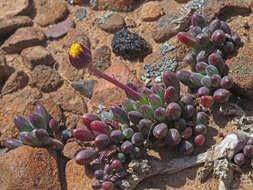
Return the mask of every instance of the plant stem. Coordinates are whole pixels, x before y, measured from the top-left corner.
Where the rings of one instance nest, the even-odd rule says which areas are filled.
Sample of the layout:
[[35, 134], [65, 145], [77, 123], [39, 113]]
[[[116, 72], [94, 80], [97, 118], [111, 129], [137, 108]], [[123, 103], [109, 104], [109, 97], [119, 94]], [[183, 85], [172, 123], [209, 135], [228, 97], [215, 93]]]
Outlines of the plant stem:
[[90, 71], [94, 73], [97, 77], [100, 77], [112, 83], [122, 89], [126, 91], [126, 93], [127, 93], [133, 97], [137, 100], [141, 100], [142, 98], [140, 94], [135, 91], [124, 84], [120, 82], [108, 75], [104, 73], [91, 64], [89, 66]]

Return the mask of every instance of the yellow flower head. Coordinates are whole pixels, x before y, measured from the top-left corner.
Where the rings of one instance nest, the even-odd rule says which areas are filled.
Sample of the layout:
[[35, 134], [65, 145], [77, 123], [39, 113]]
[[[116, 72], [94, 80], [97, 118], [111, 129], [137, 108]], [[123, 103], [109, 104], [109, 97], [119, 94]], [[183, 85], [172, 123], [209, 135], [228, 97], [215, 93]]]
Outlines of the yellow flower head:
[[84, 50], [80, 44], [76, 43], [75, 43], [73, 44], [72, 44], [69, 54], [74, 58], [79, 58], [79, 55], [82, 53], [84, 53]]

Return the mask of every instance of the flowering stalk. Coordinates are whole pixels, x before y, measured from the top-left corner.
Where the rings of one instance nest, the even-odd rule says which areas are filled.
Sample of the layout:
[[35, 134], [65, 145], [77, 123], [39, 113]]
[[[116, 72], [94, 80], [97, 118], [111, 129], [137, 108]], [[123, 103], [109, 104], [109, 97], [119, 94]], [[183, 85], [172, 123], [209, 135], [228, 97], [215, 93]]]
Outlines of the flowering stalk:
[[69, 59], [71, 64], [77, 69], [82, 69], [88, 67], [88, 69], [98, 77], [100, 77], [108, 81], [122, 89], [126, 91], [126, 93], [130, 95], [136, 99], [137, 100], [138, 100], [142, 99], [141, 95], [126, 85], [122, 83], [108, 75], [104, 73], [98, 69], [93, 65], [91, 63], [92, 58], [90, 50], [86, 47], [82, 45], [75, 43], [71, 46], [71, 48], [69, 54]]

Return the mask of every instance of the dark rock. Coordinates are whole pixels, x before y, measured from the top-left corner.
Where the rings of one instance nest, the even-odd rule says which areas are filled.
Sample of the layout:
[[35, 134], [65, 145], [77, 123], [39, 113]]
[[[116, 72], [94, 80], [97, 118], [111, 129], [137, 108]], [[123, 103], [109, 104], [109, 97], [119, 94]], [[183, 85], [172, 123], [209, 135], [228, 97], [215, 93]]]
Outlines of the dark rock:
[[17, 30], [19, 28], [27, 26], [31, 26], [33, 24], [32, 19], [26, 16], [15, 16], [17, 17], [13, 17], [6, 19], [1, 19], [0, 22], [0, 40], [1, 40], [7, 37]]
[[51, 92], [56, 90], [63, 84], [63, 80], [59, 74], [58, 73], [58, 72], [47, 66], [43, 65], [38, 65], [33, 71], [31, 77], [30, 85], [33, 87], [35, 87], [42, 90], [44, 92]]
[[95, 85], [97, 81], [95, 80], [88, 80], [86, 81], [80, 81], [72, 82], [72, 87], [82, 95], [83, 95], [88, 98], [91, 98], [93, 92], [94, 86]]
[[47, 30], [46, 35], [48, 38], [52, 38], [54, 39], [59, 38], [67, 34], [70, 29], [74, 27], [74, 22], [72, 20], [68, 19], [64, 21], [54, 25]]

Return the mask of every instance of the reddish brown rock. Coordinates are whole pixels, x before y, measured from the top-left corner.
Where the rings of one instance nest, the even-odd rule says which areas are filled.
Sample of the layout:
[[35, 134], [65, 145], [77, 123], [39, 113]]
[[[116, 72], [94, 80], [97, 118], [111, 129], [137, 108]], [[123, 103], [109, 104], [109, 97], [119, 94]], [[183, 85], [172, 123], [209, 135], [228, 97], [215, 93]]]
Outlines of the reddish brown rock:
[[0, 22], [0, 39], [5, 39], [3, 38], [7, 37], [13, 33], [16, 29], [27, 26], [31, 26], [33, 24], [32, 19], [26, 16], [15, 16], [17, 17], [13, 17], [6, 19], [1, 19]]
[[67, 34], [70, 29], [74, 27], [74, 22], [72, 20], [68, 19], [67, 20], [60, 22], [56, 24], [49, 28], [46, 32], [46, 36], [51, 39], [56, 39], [61, 37]]
[[74, 114], [70, 112], [66, 112], [65, 110], [64, 115], [65, 119], [66, 118], [65, 124], [66, 128], [72, 130], [70, 129], [75, 129], [77, 126], [78, 121], [82, 118], [82, 115]]
[[82, 97], [72, 89], [63, 87], [56, 91], [57, 92], [50, 93], [50, 97], [63, 109], [63, 111], [71, 112], [72, 113], [81, 115], [87, 111], [86, 105]]
[[63, 80], [56, 70], [44, 65], [38, 65], [33, 71], [31, 75], [31, 79], [30, 84], [32, 87], [35, 87], [43, 91], [44, 92], [51, 92], [56, 90], [63, 84]]
[[28, 47], [34, 46], [37, 45], [42, 44], [45, 39], [45, 35], [44, 34], [39, 28], [31, 27], [26, 27], [24, 28], [20, 28], [9, 38], [5, 42], [2, 46], [2, 48], [5, 52], [10, 53], [18, 53], [24, 49]]
[[103, 21], [99, 21], [98, 26], [103, 30], [107, 32], [109, 32], [113, 33], [123, 28], [125, 24], [123, 17], [122, 17], [118, 14], [111, 14], [111, 15], [105, 18], [104, 19]]
[[[58, 0], [37, 0], [33, 2], [35, 2], [35, 6], [37, 13], [35, 18], [35, 22], [42, 26], [46, 26], [50, 24], [54, 24], [64, 19], [68, 14], [68, 10], [64, 3], [62, 1]], [[58, 11], [55, 11], [56, 10]]]
[[[91, 100], [92, 104], [96, 107], [99, 105], [103, 105], [109, 108], [110, 106], [117, 105], [121, 104], [122, 102], [126, 97], [126, 96], [125, 92], [114, 85], [108, 82], [103, 79], [99, 79], [97, 84], [95, 85], [93, 93]], [[106, 70], [105, 69], [105, 73], [111, 76], [112, 76], [118, 80], [123, 83], [131, 82], [132, 83], [137, 84], [139, 83], [137, 79], [133, 73], [131, 73], [125, 64], [121, 63], [117, 64], [115, 64], [111, 66]]]
[[28, 86], [27, 87], [23, 89], [13, 93], [3, 96], [0, 102], [0, 141], [6, 140], [7, 139], [16, 137], [18, 135], [18, 131], [15, 126], [13, 122], [13, 118], [17, 115], [23, 116], [26, 118], [32, 113], [34, 112], [34, 108], [37, 103], [39, 103], [43, 105], [51, 116], [59, 122], [62, 118], [62, 112], [59, 106], [55, 103], [51, 97], [42, 97], [42, 95], [40, 91], [36, 88], [32, 88]]
[[90, 42], [86, 32], [82, 27], [78, 26], [75, 28], [71, 28], [67, 34], [62, 40], [62, 41], [58, 44], [64, 48], [68, 48], [69, 49], [73, 43], [80, 43], [84, 45], [89, 48], [90, 48]]
[[92, 190], [92, 188], [91, 186], [94, 180], [94, 178], [91, 173], [93, 172], [89, 171], [83, 166], [77, 164], [74, 159], [73, 159], [68, 162], [65, 170], [66, 174], [67, 189], [72, 190]]
[[73, 159], [77, 153], [81, 150], [82, 150], [82, 147], [76, 142], [70, 142], [68, 143], [64, 146], [63, 153], [64, 156], [70, 159]]
[[111, 50], [108, 46], [104, 45], [103, 46], [96, 48], [94, 53], [93, 56], [93, 64], [94, 64], [102, 70], [104, 70], [108, 68], [111, 64]]
[[250, 6], [246, 3], [233, 0], [207, 0], [209, 1], [205, 1], [205, 3], [202, 9], [202, 14], [209, 21], [216, 17], [229, 17], [229, 15], [237, 15], [235, 14], [241, 15], [250, 14], [251, 12]]
[[74, 4], [81, 4], [87, 2], [89, 2], [89, 0], [74, 0]]
[[253, 45], [250, 41], [249, 43], [245, 44], [239, 51], [237, 56], [227, 60], [226, 63], [229, 69], [229, 75], [232, 77], [234, 84], [233, 90], [239, 95], [246, 97], [251, 100], [253, 100], [253, 56], [252, 58]]
[[14, 0], [16, 1], [8, 0], [1, 0], [0, 3], [0, 11], [1, 9], [0, 15], [0, 19], [5, 18], [9, 18], [13, 16], [20, 15], [27, 15], [31, 9], [32, 7], [32, 1], [30, 0]]
[[6, 94], [11, 93], [23, 88], [28, 84], [29, 80], [29, 78], [27, 74], [23, 71], [15, 71], [8, 79], [5, 83], [5, 84], [2, 89], [1, 92], [2, 94]]
[[149, 3], [145, 3], [142, 8], [141, 13], [141, 17], [143, 21], [152, 21], [157, 19], [164, 14], [164, 13], [161, 6], [160, 5], [160, 4], [153, 2], [147, 2]]
[[19, 190], [38, 189], [42, 189], [61, 190], [61, 186], [59, 177], [59, 173], [57, 167], [57, 157], [55, 152], [49, 151], [44, 148], [33, 148], [29, 146], [23, 146], [9, 152], [2, 157], [0, 157], [0, 189], [5, 190]]
[[21, 53], [21, 55], [24, 66], [32, 70], [35, 66], [39, 65], [43, 65], [52, 66], [54, 63], [53, 57], [51, 55], [48, 50], [41, 46], [33, 46], [35, 47], [31, 47], [24, 49]]
[[129, 11], [133, 9], [133, 6], [136, 2], [136, 0], [97, 0], [96, 3], [92, 4], [92, 7], [99, 10], [108, 10], [125, 11]]

